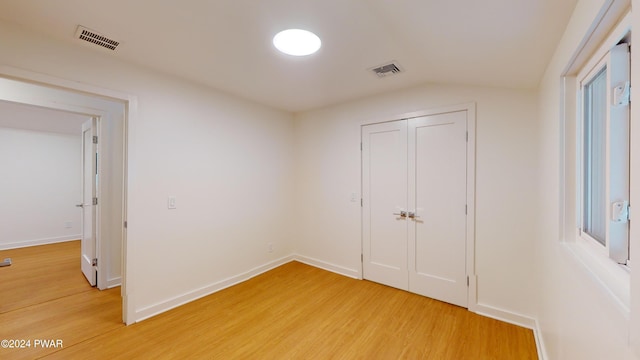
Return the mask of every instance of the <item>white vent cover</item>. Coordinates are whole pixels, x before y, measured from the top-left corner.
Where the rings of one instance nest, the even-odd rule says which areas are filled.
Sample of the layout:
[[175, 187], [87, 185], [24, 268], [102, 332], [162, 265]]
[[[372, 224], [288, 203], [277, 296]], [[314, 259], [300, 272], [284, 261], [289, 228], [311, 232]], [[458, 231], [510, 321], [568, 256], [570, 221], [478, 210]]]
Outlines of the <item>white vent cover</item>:
[[121, 44], [117, 41], [110, 39], [103, 35], [97, 32], [79, 25], [77, 28], [75, 35], [76, 38], [85, 41], [102, 47], [113, 51]]
[[380, 77], [384, 77], [394, 75], [402, 72], [403, 70], [401, 66], [395, 61], [389, 63], [375, 67], [370, 69], [376, 76]]

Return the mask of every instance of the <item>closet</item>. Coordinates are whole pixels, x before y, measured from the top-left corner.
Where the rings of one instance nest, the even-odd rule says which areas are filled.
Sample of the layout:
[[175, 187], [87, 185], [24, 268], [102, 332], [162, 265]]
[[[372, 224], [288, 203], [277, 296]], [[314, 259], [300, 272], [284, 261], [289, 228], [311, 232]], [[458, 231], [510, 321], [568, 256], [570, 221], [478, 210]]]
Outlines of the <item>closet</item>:
[[433, 298], [464, 307], [468, 305], [468, 274], [472, 273], [468, 267], [468, 256], [473, 263], [473, 220], [470, 207], [473, 201], [473, 147], [469, 141], [469, 108], [441, 112], [394, 121], [362, 126], [363, 254], [363, 275], [366, 279]]

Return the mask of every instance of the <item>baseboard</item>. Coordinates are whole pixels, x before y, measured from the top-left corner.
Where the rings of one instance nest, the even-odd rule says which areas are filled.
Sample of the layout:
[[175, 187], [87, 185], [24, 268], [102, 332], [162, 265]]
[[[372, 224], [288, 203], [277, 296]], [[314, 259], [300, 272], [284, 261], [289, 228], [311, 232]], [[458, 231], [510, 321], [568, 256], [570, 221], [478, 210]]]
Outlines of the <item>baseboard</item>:
[[483, 304], [475, 304], [475, 313], [504, 322], [523, 327], [533, 331], [539, 360], [544, 360], [547, 358], [537, 320], [534, 318], [498, 308]]
[[117, 278], [108, 279], [107, 282], [107, 289], [113, 288], [121, 285], [122, 284], [121, 277], [115, 277]]
[[546, 352], [546, 348], [544, 344], [544, 341], [541, 329], [540, 328], [538, 320], [535, 320], [535, 328], [533, 329], [537, 350], [539, 360], [545, 360], [549, 358]]
[[302, 263], [335, 273], [352, 278], [357, 279], [362, 279], [362, 276], [358, 270], [351, 269], [340, 266], [309, 257], [298, 254], [294, 254], [294, 260]]
[[480, 315], [486, 316], [491, 318], [512, 324], [534, 330], [536, 326], [536, 322], [534, 318], [509, 311], [501, 309], [491, 306], [483, 304], [477, 304], [475, 312]]
[[259, 266], [241, 274], [225, 279], [201, 288], [153, 305], [141, 309], [136, 311], [133, 321], [139, 322], [159, 314], [209, 295], [224, 289], [248, 280], [256, 276], [294, 260], [294, 256], [290, 255], [270, 262], [261, 266]]
[[56, 237], [22, 241], [7, 243], [0, 244], [0, 250], [6, 250], [27, 247], [42, 245], [64, 242], [71, 241], [79, 240], [81, 237], [81, 233], [76, 235], [72, 235]]

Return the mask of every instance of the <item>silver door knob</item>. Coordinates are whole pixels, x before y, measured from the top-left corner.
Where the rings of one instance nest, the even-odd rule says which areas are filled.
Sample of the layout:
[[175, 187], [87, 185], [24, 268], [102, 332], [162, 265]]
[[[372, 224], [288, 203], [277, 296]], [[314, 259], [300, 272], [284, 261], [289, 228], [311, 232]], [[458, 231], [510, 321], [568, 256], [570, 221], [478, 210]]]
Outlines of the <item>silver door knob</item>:
[[399, 216], [405, 218], [407, 216], [407, 212], [405, 211], [400, 211], [400, 213], [393, 213], [393, 215]]
[[412, 212], [408, 212], [408, 216], [411, 220], [412, 219], [420, 218], [421, 217], [414, 214], [416, 213]]
[[81, 208], [85, 207], [84, 206], [83, 204], [77, 204], [74, 206]]

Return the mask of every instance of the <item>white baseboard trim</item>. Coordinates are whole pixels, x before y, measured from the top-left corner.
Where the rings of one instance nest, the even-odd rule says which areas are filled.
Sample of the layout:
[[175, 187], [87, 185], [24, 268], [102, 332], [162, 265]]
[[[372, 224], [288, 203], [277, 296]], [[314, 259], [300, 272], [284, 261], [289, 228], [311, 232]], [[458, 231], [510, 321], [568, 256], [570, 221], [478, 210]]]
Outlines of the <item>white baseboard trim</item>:
[[535, 330], [536, 322], [534, 318], [509, 311], [501, 309], [491, 306], [480, 303], [476, 305], [475, 313], [488, 317], [505, 322], [533, 330]]
[[309, 257], [298, 254], [295, 254], [293, 260], [312, 266], [325, 270], [339, 274], [345, 276], [356, 279], [362, 279], [360, 272], [356, 270], [347, 268], [340, 266]]
[[545, 360], [549, 359], [549, 358], [546, 352], [546, 348], [544, 344], [544, 340], [542, 334], [539, 324], [538, 320], [534, 320], [535, 322], [535, 328], [533, 329], [537, 350], [539, 360]]
[[121, 285], [122, 284], [121, 277], [115, 277], [117, 278], [108, 279], [107, 282], [107, 289], [113, 288]]
[[539, 328], [538, 321], [534, 318], [498, 308], [489, 305], [481, 304], [475, 304], [475, 313], [504, 322], [523, 327], [532, 330], [534, 335], [539, 360], [547, 360], [546, 353]]
[[42, 245], [64, 242], [71, 241], [79, 240], [81, 237], [81, 233], [76, 235], [72, 235], [56, 237], [47, 238], [31, 240], [20, 241], [8, 243], [0, 244], [0, 250], [6, 250], [27, 247]]
[[246, 272], [219, 281], [201, 288], [153, 305], [136, 310], [133, 322], [139, 322], [154, 316], [185, 304], [232, 286], [248, 280], [263, 273], [294, 260], [294, 256], [290, 255], [270, 262], [252, 269]]

